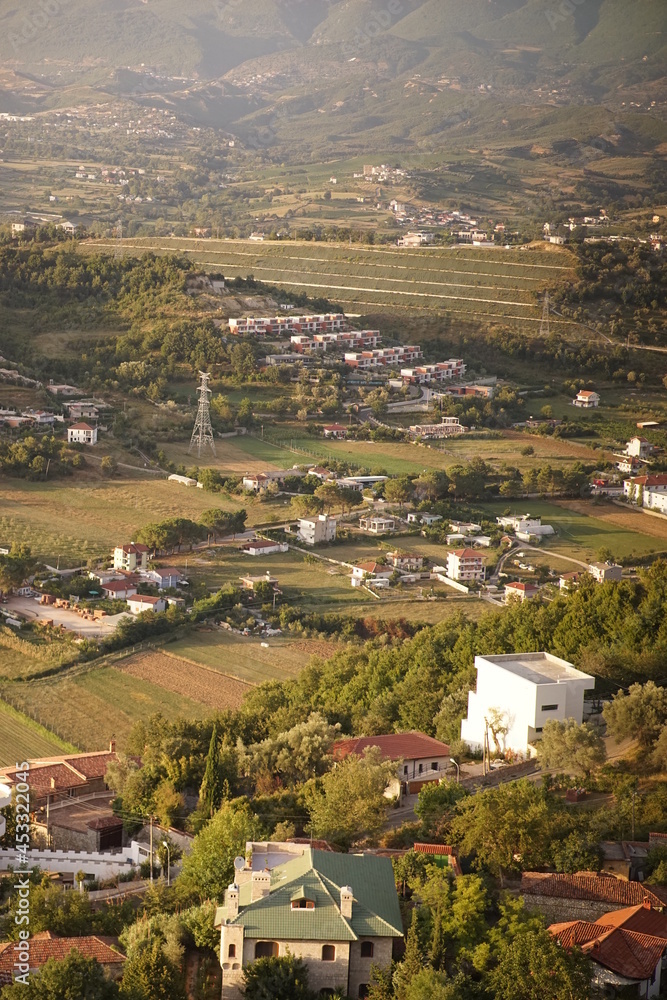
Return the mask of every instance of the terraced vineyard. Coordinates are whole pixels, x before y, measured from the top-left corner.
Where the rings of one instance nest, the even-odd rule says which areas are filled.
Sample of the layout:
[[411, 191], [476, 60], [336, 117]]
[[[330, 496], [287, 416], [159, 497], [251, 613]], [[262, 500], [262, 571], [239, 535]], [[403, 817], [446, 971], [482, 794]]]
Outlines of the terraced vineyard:
[[[351, 313], [361, 313], [403, 310], [436, 311], [479, 321], [504, 323], [527, 332], [538, 332], [541, 315], [541, 297], [546, 287], [574, 279], [574, 260], [568, 251], [540, 246], [530, 249], [477, 248], [469, 247], [410, 249], [389, 247], [365, 247], [299, 242], [254, 242], [239, 240], [203, 240], [183, 238], [134, 239], [126, 242], [126, 252], [184, 253], [204, 269], [221, 271], [229, 278], [251, 274], [259, 280], [303, 292], [313, 297], [325, 296]], [[80, 247], [84, 252], [112, 251], [113, 240], [92, 240]]]

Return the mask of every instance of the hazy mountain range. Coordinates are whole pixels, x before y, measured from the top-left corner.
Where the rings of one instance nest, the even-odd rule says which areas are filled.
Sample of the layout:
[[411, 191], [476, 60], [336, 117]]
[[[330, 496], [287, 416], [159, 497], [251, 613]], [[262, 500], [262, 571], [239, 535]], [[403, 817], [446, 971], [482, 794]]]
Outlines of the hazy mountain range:
[[186, 0], [42, 0], [29, 6], [10, 0], [0, 9], [0, 55], [3, 68], [0, 110], [36, 110], [117, 97], [154, 106], [162, 104], [199, 123], [222, 127], [257, 145], [298, 145], [300, 151], [362, 152], [365, 148], [438, 150], [448, 129], [464, 130], [474, 143], [498, 139], [504, 143], [588, 138], [605, 133], [625, 136], [636, 153], [655, 148], [667, 138], [662, 122], [667, 101], [667, 4], [662, 0]]

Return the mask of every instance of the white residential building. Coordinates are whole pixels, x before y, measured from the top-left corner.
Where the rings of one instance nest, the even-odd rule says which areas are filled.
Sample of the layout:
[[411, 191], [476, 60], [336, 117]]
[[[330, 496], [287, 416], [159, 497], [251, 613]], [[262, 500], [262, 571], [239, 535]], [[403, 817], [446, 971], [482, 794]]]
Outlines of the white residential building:
[[300, 518], [299, 523], [298, 532], [297, 536], [298, 540], [309, 546], [333, 541], [336, 537], [337, 525], [336, 519], [324, 514], [319, 515], [311, 518]]
[[572, 401], [572, 405], [579, 408], [595, 408], [599, 406], [600, 400], [600, 396], [596, 392], [587, 390], [580, 390]]
[[[584, 692], [595, 688], [595, 678], [578, 670], [568, 662], [545, 652], [475, 656], [477, 675], [476, 691], [469, 692], [467, 717], [461, 723], [461, 738], [476, 750], [483, 746], [487, 723], [500, 712], [501, 726], [507, 730], [504, 735], [497, 734], [503, 749], [528, 754], [532, 752], [531, 747], [542, 731], [545, 724], [549, 719], [564, 720], [572, 717], [578, 723], [582, 723]], [[489, 727], [489, 744], [494, 747], [493, 735]]]
[[525, 515], [509, 516], [497, 517], [496, 520], [499, 526], [512, 530], [518, 535], [531, 536], [547, 536], [555, 534], [553, 526], [549, 525], [542, 525], [540, 517], [532, 517], [527, 514]]
[[620, 582], [622, 578], [622, 567], [619, 565], [600, 562], [596, 562], [589, 565], [589, 572], [599, 584], [610, 581], [616, 582]]
[[261, 556], [287, 552], [290, 549], [288, 543], [284, 543], [272, 540], [259, 538], [247, 542], [240, 546], [240, 550], [252, 556]]
[[136, 594], [127, 598], [128, 608], [132, 614], [137, 615], [146, 611], [151, 611], [155, 613], [166, 611], [166, 602], [164, 598], [153, 596]]
[[649, 489], [644, 491], [643, 500], [643, 506], [648, 509], [657, 511], [663, 514], [667, 514], [667, 493], [652, 490]]
[[450, 579], [462, 583], [483, 581], [485, 577], [485, 570], [484, 557], [472, 549], [466, 548], [448, 552], [446, 566], [446, 576]]
[[409, 430], [410, 436], [428, 439], [442, 439], [460, 435], [465, 433], [467, 428], [460, 424], [459, 418], [455, 417], [443, 417], [441, 423], [435, 424], [414, 425], [410, 426]]
[[442, 520], [442, 515], [423, 512], [415, 511], [407, 514], [407, 523], [423, 524], [429, 526]]
[[628, 456], [641, 459], [645, 459], [651, 456], [654, 450], [653, 445], [647, 440], [639, 436], [635, 436], [629, 440], [626, 446], [625, 453]]
[[78, 443], [92, 446], [97, 444], [97, 438], [98, 434], [97, 429], [86, 423], [82, 422], [71, 425], [68, 429], [68, 443]]
[[[662, 494], [667, 494], [667, 474], [648, 474], [624, 480], [623, 485], [624, 494], [628, 499], [637, 503], [641, 501], [642, 506], [657, 508], [656, 498]], [[646, 502], [648, 494], [650, 502]]]
[[114, 547], [113, 556], [113, 564], [115, 570], [122, 570], [130, 572], [147, 572], [149, 556], [149, 547], [143, 544], [131, 542], [131, 543]]
[[396, 531], [396, 523], [394, 518], [387, 518], [374, 515], [364, 517], [360, 518], [359, 525], [361, 529], [366, 531], [371, 534], [378, 535]]

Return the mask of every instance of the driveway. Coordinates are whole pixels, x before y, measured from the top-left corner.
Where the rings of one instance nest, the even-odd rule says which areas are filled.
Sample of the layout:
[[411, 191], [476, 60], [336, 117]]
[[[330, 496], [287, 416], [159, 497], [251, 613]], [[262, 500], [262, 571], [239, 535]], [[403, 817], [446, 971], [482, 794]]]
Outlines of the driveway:
[[106, 636], [112, 633], [120, 620], [124, 615], [109, 616], [103, 619], [92, 621], [84, 618], [74, 611], [63, 608], [57, 608], [52, 605], [40, 605], [37, 599], [26, 597], [11, 597], [4, 608], [18, 617], [31, 621], [52, 621], [55, 627], [63, 627], [67, 630], [85, 637], [94, 638]]

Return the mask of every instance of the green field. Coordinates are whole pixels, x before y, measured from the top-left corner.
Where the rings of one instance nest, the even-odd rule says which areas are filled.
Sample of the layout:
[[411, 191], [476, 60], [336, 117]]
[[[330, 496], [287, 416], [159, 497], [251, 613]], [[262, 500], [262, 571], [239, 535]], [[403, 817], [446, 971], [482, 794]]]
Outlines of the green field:
[[113, 667], [100, 667], [71, 677], [13, 684], [5, 690], [13, 705], [58, 734], [61, 739], [74, 742], [84, 750], [96, 750], [107, 745], [112, 737], [116, 737], [121, 743], [137, 720], [146, 718], [160, 711], [165, 717], [203, 718], [212, 713], [208, 706], [129, 675]]
[[37, 557], [54, 565], [59, 556], [61, 566], [80, 564], [90, 558], [106, 555], [115, 544], [132, 540], [137, 530], [147, 523], [177, 516], [188, 517], [196, 520], [203, 511], [213, 506], [234, 510], [244, 507], [250, 514], [255, 511], [265, 517], [265, 509], [251, 501], [231, 499], [222, 494], [212, 495], [196, 489], [189, 489], [167, 480], [152, 478], [150, 480], [120, 479], [107, 482], [90, 481], [33, 483], [22, 480], [0, 479], [0, 537], [3, 541], [27, 543]]
[[[482, 505], [489, 515], [495, 517], [510, 509], [514, 513], [528, 513], [542, 517], [543, 523], [551, 523], [557, 532], [556, 537], [546, 538], [543, 543], [543, 548], [587, 562], [596, 559], [600, 548], [610, 548], [615, 558], [623, 558], [633, 554], [639, 556], [655, 552], [667, 552], [667, 521], [657, 520], [641, 513], [606, 504], [597, 507], [591, 503], [577, 503], [576, 506], [585, 509], [586, 513], [568, 508], [565, 502], [557, 504], [539, 500], [523, 500], [509, 504], [500, 502]], [[614, 523], [604, 517], [616, 518], [619, 523]], [[632, 523], [632, 528], [624, 526]]]
[[[127, 252], [182, 253], [203, 269], [222, 271], [227, 277], [254, 275], [257, 279], [316, 297], [325, 297], [352, 313], [384, 312], [400, 310], [446, 311], [456, 317], [485, 322], [504, 322], [528, 332], [538, 332], [541, 315], [540, 295], [548, 286], [574, 279], [573, 259], [569, 252], [541, 246], [527, 250], [462, 247], [413, 250], [394, 247], [377, 248], [288, 241], [253, 243], [241, 240], [202, 240], [166, 237], [158, 239], [135, 239], [127, 242]], [[113, 248], [112, 240], [94, 239], [81, 246], [81, 251], [97, 252]], [[566, 328], [572, 324], [558, 320], [553, 325]]]
[[336, 649], [334, 644], [324, 644], [309, 640], [299, 641], [285, 637], [272, 637], [267, 640], [268, 648], [261, 646], [261, 640], [256, 637], [246, 637], [220, 630], [212, 632], [197, 632], [166, 647], [169, 654], [185, 658], [238, 678], [251, 684], [258, 684], [271, 680], [282, 680], [294, 676], [308, 663], [312, 656]]
[[[311, 438], [285, 436], [284, 440], [304, 456], [303, 461], [330, 458], [347, 461], [356, 466], [369, 469], [372, 473], [383, 471], [389, 475], [418, 474], [425, 469], [440, 470], [477, 456], [496, 466], [506, 463], [524, 470], [547, 463], [562, 468], [577, 462], [599, 462], [602, 454], [587, 445], [566, 440], [509, 431], [495, 437], [464, 436], [436, 444], [401, 443], [377, 441], [323, 441]], [[528, 445], [535, 449], [532, 456], [521, 456], [521, 448]], [[424, 415], [416, 414], [409, 417], [410, 422], [418, 422]]]
[[75, 751], [76, 747], [61, 740], [4, 702], [0, 699], [0, 767], [10, 766], [29, 758], [51, 756], [63, 751]]

